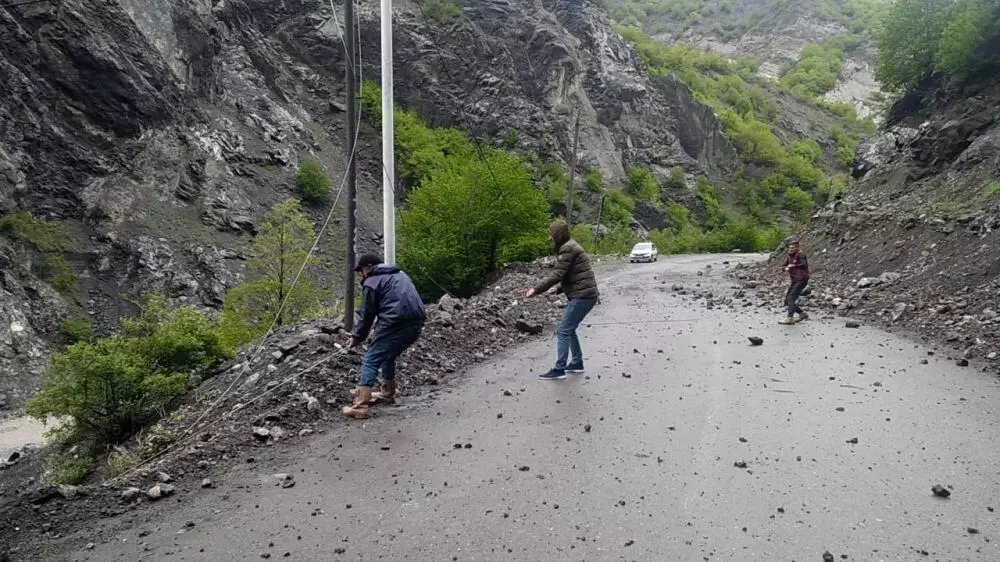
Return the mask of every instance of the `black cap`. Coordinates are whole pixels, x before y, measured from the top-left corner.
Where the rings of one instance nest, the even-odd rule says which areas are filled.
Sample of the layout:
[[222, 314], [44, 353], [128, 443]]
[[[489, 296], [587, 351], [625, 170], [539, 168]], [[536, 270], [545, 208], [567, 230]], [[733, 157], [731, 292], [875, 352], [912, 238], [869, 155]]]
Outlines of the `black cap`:
[[356, 265], [355, 271], [359, 271], [363, 268], [367, 266], [374, 266], [384, 263], [381, 257], [377, 255], [373, 254], [366, 254], [361, 256]]

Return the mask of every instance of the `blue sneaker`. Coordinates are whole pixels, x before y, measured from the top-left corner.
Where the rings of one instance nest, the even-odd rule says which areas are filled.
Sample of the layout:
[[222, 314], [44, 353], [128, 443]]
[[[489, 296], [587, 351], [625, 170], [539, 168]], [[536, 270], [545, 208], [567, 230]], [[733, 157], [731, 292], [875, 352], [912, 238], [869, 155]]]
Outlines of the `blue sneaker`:
[[565, 372], [571, 374], [581, 374], [585, 373], [584, 366], [582, 362], [574, 362], [566, 367]]
[[546, 373], [538, 375], [538, 378], [544, 380], [562, 380], [567, 378], [566, 371], [562, 370], [553, 369]]

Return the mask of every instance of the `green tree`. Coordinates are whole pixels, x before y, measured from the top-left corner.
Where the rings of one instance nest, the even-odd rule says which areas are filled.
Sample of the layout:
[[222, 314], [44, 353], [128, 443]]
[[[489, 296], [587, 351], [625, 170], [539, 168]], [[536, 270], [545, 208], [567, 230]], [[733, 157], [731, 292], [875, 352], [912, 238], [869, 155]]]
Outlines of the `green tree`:
[[982, 48], [993, 37], [1000, 37], [1000, 6], [994, 0], [958, 0], [952, 9], [953, 16], [944, 28], [937, 47], [936, 60], [936, 68], [947, 72], [960, 80], [966, 80], [978, 72], [1000, 65], [1000, 53], [987, 51]]
[[659, 201], [660, 197], [660, 187], [651, 171], [645, 168], [634, 167], [627, 170], [627, 189], [629, 194], [636, 199], [655, 203]]
[[331, 188], [331, 183], [329, 178], [318, 162], [314, 157], [310, 156], [303, 161], [297, 174], [297, 183], [300, 193], [305, 200], [312, 201], [321, 200], [329, 195]]
[[891, 90], [906, 90], [916, 85], [920, 79], [934, 68], [937, 48], [946, 23], [946, 13], [953, 0], [892, 0], [883, 17], [882, 24], [877, 33], [877, 54], [876, 77], [884, 88]]
[[620, 226], [626, 226], [632, 221], [635, 204], [635, 200], [618, 190], [610, 190], [606, 195], [604, 199], [602, 217], [602, 222], [607, 225]]
[[458, 295], [469, 296], [479, 289], [482, 278], [505, 261], [532, 259], [551, 250], [546, 231], [549, 219], [548, 206], [541, 192], [533, 187], [530, 175], [521, 160], [503, 152], [487, 149], [484, 160], [472, 158], [456, 158], [433, 174], [410, 193], [399, 226], [400, 241], [399, 262], [412, 276], [422, 294], [432, 297], [440, 295], [444, 289]]
[[815, 206], [812, 196], [808, 193], [796, 187], [791, 187], [785, 192], [784, 199], [784, 207], [792, 212], [798, 222], [804, 222], [808, 220]]
[[272, 325], [278, 326], [311, 317], [322, 311], [326, 293], [316, 287], [309, 272], [320, 261], [309, 253], [315, 238], [314, 228], [308, 217], [302, 212], [298, 201], [290, 199], [275, 205], [266, 215], [253, 242], [253, 255], [247, 264], [257, 273], [257, 278], [229, 291], [222, 309], [222, 327], [227, 346], [237, 346], [264, 336]]

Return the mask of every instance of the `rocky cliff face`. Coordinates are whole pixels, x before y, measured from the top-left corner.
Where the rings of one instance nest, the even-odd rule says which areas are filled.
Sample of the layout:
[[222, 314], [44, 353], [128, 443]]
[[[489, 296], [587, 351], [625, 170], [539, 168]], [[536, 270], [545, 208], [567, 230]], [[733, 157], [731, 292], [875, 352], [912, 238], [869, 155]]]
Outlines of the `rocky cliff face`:
[[[0, 7], [0, 190], [0, 211], [28, 210], [39, 218], [67, 221], [77, 226], [84, 248], [72, 258], [82, 291], [75, 303], [101, 327], [109, 328], [126, 309], [125, 300], [147, 291], [161, 291], [176, 299], [218, 307], [227, 289], [242, 279], [246, 252], [255, 226], [269, 205], [293, 195], [296, 165], [305, 154], [316, 153], [337, 185], [343, 173], [344, 104], [342, 14], [333, 14], [330, 3], [313, 0], [275, 3], [261, 0], [124, 0], [108, 3], [68, 0]], [[642, 165], [664, 174], [673, 165], [718, 177], [739, 163], [712, 112], [694, 100], [686, 86], [670, 80], [649, 80], [636, 56], [613, 31], [597, 0], [469, 0], [460, 2], [465, 17], [445, 25], [435, 25], [413, 4], [400, 5], [396, 25], [397, 102], [417, 109], [434, 124], [453, 125], [492, 141], [513, 129], [519, 148], [546, 151], [552, 159], [569, 161], [573, 122], [580, 113], [580, 167], [600, 167], [610, 179], [621, 179], [627, 166]], [[360, 249], [377, 249], [380, 220], [378, 138], [361, 139]], [[13, 311], [1, 320], [17, 334], [0, 339], [1, 392], [16, 386], [7, 374], [24, 373], [16, 358], [24, 354], [18, 336], [39, 345], [30, 354], [44, 356], [43, 340], [62, 316], [56, 313], [36, 322], [21, 322]], [[366, 77], [378, 77], [378, 6], [360, 7], [362, 66]], [[7, 263], [3, 309], [38, 310], [30, 295], [37, 282]], [[328, 284], [339, 288], [344, 245], [337, 226], [319, 245]], [[311, 210], [318, 220], [330, 210], [322, 204]]]

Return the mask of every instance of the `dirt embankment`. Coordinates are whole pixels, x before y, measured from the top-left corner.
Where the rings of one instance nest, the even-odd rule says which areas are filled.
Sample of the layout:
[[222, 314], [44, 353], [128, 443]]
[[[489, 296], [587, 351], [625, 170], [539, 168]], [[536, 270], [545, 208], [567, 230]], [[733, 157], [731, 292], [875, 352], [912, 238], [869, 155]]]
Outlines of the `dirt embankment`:
[[[266, 338], [258, 350], [251, 349], [217, 370], [217, 374], [191, 393], [188, 403], [140, 437], [148, 450], [160, 450], [155, 459], [109, 483], [100, 472], [80, 487], [39, 486], [42, 464], [40, 451], [21, 451], [0, 469], [0, 558], [29, 559], [42, 543], [62, 537], [93, 518], [120, 515], [161, 497], [212, 486], [210, 478], [232, 465], [270, 457], [312, 435], [343, 422], [338, 410], [349, 402], [361, 362], [361, 352], [345, 352], [341, 347], [348, 339], [341, 326], [327, 320], [286, 327]], [[428, 308], [430, 317], [422, 337], [399, 361], [399, 401], [410, 407], [443, 388], [470, 367], [530, 337], [537, 337], [561, 315], [562, 301], [543, 296], [526, 302], [522, 294], [544, 274], [539, 266], [514, 265], [479, 296], [464, 301], [446, 297]]]
[[[996, 369], [1000, 352], [1000, 116], [995, 109], [1000, 103], [1000, 75], [993, 84], [963, 91], [933, 89], [933, 104], [921, 107], [913, 98], [927, 97], [928, 92], [920, 92], [898, 103], [887, 126], [859, 149], [854, 171], [855, 181], [842, 196], [815, 214], [802, 237], [812, 270], [812, 293], [803, 304], [913, 332], [928, 340], [947, 344], [958, 351], [956, 360], [981, 360]], [[779, 300], [786, 280], [776, 256], [771, 262], [744, 273], [744, 280], [756, 287], [762, 297]]]

